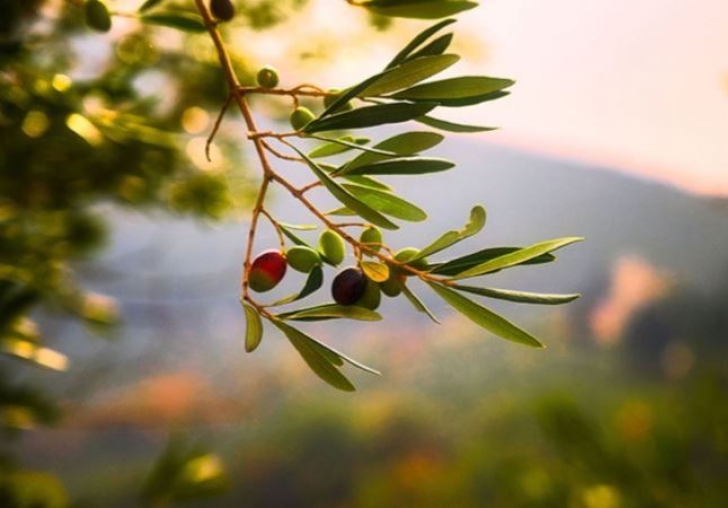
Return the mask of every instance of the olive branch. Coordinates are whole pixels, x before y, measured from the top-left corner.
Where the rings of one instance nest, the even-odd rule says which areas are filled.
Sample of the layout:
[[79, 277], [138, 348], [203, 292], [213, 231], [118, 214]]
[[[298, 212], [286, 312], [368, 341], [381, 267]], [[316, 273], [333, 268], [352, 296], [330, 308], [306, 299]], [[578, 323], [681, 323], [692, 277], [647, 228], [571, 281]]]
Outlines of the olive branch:
[[[461, 56], [448, 51], [454, 34], [442, 32], [456, 21], [450, 17], [475, 7], [477, 3], [461, 0], [345, 0], [352, 6], [380, 16], [441, 20], [416, 35], [377, 73], [340, 90], [325, 90], [308, 82], [292, 88], [281, 88], [276, 70], [267, 66], [259, 70], [255, 86], [240, 83], [219, 26], [235, 17], [235, 8], [231, 0], [194, 0], [196, 11], [154, 12], [163, 0], [147, 0], [138, 10], [139, 21], [195, 32], [207, 32], [214, 46], [229, 92], [207, 140], [206, 153], [209, 160], [209, 149], [229, 108], [235, 104], [242, 117], [262, 173], [250, 219], [242, 270], [240, 299], [246, 318], [245, 350], [252, 353], [263, 340], [263, 319], [280, 330], [316, 374], [335, 388], [350, 391], [355, 387], [340, 369], [347, 363], [373, 374], [379, 373], [303, 332], [291, 323], [345, 318], [369, 322], [383, 319], [377, 311], [382, 297], [405, 297], [417, 311], [439, 321], [408, 285], [408, 279], [419, 279], [447, 304], [481, 327], [502, 338], [536, 348], [544, 347], [536, 337], [466, 295], [524, 303], [552, 305], [571, 302], [578, 294], [543, 294], [467, 285], [463, 281], [518, 266], [554, 262], [553, 251], [582, 240], [578, 237], [556, 238], [524, 247], [491, 246], [454, 258], [435, 262], [429, 258], [480, 232], [486, 224], [486, 208], [476, 204], [463, 228], [444, 232], [422, 247], [392, 248], [382, 232], [399, 229], [398, 221], [420, 222], [427, 219], [425, 210], [401, 197], [386, 180], [390, 175], [416, 176], [450, 170], [456, 164], [446, 159], [420, 155], [438, 145], [447, 133], [488, 132], [492, 127], [455, 123], [430, 115], [435, 109], [467, 107], [507, 97], [514, 80], [487, 76], [461, 76], [443, 79], [430, 79], [456, 64]], [[248, 99], [254, 95], [278, 96], [291, 101], [290, 123], [293, 131], [260, 131]], [[265, 205], [271, 187], [279, 186], [313, 216], [319, 226], [282, 223]], [[324, 264], [337, 268], [345, 259], [349, 250], [357, 263], [338, 272], [331, 283], [332, 302], [288, 310], [279, 309], [311, 296], [324, 286]], [[259, 295], [276, 287], [290, 268], [308, 274], [302, 290], [272, 302], [261, 301]], [[107, 31], [111, 25], [108, 10], [101, 0], [85, 1], [87, 23], [96, 30]], [[378, 142], [354, 132], [386, 125], [409, 125], [412, 121], [430, 129], [406, 130]], [[298, 187], [274, 167], [273, 160], [304, 165], [312, 175], [312, 181]], [[255, 253], [256, 237], [262, 218], [269, 222], [277, 234], [278, 246]], [[324, 211], [310, 196], [311, 189], [323, 188], [342, 205], [334, 210]], [[300, 103], [299, 98], [322, 101], [318, 115]], [[319, 230], [316, 243], [306, 238], [306, 230]]]

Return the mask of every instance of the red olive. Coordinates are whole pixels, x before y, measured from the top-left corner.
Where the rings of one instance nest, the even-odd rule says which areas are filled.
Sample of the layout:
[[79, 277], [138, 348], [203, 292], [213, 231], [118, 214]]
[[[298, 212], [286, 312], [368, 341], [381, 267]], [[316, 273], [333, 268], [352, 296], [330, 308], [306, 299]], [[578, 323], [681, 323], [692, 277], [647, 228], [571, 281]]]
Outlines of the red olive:
[[354, 305], [361, 299], [365, 292], [367, 285], [367, 279], [362, 270], [356, 267], [351, 267], [343, 270], [334, 278], [332, 285], [332, 295], [335, 302], [341, 305]]
[[287, 263], [286, 259], [280, 251], [273, 249], [262, 252], [252, 262], [248, 277], [248, 285], [253, 291], [260, 292], [268, 291], [274, 288], [283, 278], [286, 272]]

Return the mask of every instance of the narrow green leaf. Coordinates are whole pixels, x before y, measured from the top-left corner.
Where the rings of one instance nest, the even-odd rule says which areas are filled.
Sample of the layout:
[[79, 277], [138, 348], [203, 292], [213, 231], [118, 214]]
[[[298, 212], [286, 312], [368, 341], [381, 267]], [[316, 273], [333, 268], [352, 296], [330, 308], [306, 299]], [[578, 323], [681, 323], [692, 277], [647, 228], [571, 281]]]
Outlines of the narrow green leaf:
[[244, 308], [246, 320], [246, 327], [245, 348], [246, 352], [253, 352], [258, 347], [262, 340], [263, 332], [262, 322], [260, 316], [254, 307], [250, 306], [241, 299], [241, 304]]
[[351, 182], [359, 185], [376, 189], [385, 190], [392, 190], [392, 188], [386, 184], [372, 177], [367, 176], [363, 175], [347, 175], [343, 178]]
[[390, 273], [389, 266], [383, 263], [379, 262], [366, 261], [362, 261], [360, 264], [361, 269], [368, 278], [375, 282], [382, 282], [386, 281], [389, 277]]
[[424, 56], [406, 61], [395, 67], [389, 72], [384, 73], [381, 77], [359, 93], [358, 97], [365, 97], [378, 96], [410, 87], [445, 70], [455, 64], [461, 58], [457, 55], [449, 54], [447, 55], [436, 55]]
[[[310, 137], [316, 139], [329, 142], [330, 144], [342, 146], [342, 152], [350, 149], [354, 149], [386, 157], [393, 157], [397, 155], [396, 153], [389, 152], [372, 147], [365, 146], [364, 144], [349, 141], [344, 138], [351, 138], [351, 136], [346, 136], [336, 139], [327, 138], [315, 135], [311, 135]], [[359, 138], [363, 140], [367, 138]], [[311, 157], [310, 152], [308, 157]]]
[[[374, 148], [396, 154], [396, 156], [411, 156], [431, 148], [439, 144], [444, 138], [442, 135], [427, 131], [413, 131], [396, 135], [381, 142], [375, 145]], [[346, 174], [350, 169], [387, 159], [389, 157], [371, 153], [362, 153], [348, 162], [340, 169], [334, 172], [337, 174]]]
[[359, 146], [364, 145], [370, 141], [368, 138], [355, 138], [349, 135], [347, 135], [335, 140], [325, 138], [313, 137], [327, 142], [318, 146], [308, 153], [308, 156], [312, 158], [322, 158], [340, 154]]
[[196, 15], [185, 13], [175, 13], [173, 14], [152, 14], [140, 16], [140, 20], [144, 23], [174, 28], [182, 31], [194, 33], [201, 33], [207, 30], [201, 18]]
[[421, 312], [426, 314], [431, 320], [437, 324], [440, 324], [440, 322], [436, 316], [432, 313], [416, 294], [412, 292], [406, 284], [402, 284], [402, 292], [415, 309]]
[[527, 292], [508, 290], [457, 285], [455, 288], [460, 291], [463, 291], [491, 298], [521, 303], [548, 305], [556, 305], [568, 303], [580, 297], [580, 294], [548, 294]]
[[280, 228], [282, 233], [291, 240], [294, 244], [298, 245], [311, 247], [310, 244], [305, 241], [292, 232], [290, 226], [281, 224], [279, 223]]
[[410, 262], [418, 260], [447, 248], [462, 240], [478, 233], [485, 225], [487, 215], [485, 210], [482, 206], [478, 205], [471, 209], [469, 220], [463, 228], [459, 230], [452, 230], [445, 233], [433, 242], [421, 250], [419, 254], [413, 258], [409, 260]]
[[340, 130], [366, 128], [386, 124], [405, 122], [426, 114], [437, 105], [424, 102], [415, 104], [409, 103], [401, 103], [385, 104], [363, 107], [350, 111], [335, 114], [325, 117], [321, 117], [308, 124], [302, 131], [310, 134], [318, 132]]
[[[522, 247], [496, 247], [492, 248], [488, 248], [469, 254], [444, 262], [436, 264], [431, 264], [431, 273], [441, 275], [453, 276], [470, 269], [480, 264], [498, 257], [518, 251]], [[539, 264], [551, 262], [557, 258], [553, 255], [548, 253], [525, 261], [521, 264]]]
[[138, 12], [142, 13], [152, 9], [153, 8], [157, 6], [165, 0], [147, 0], [139, 7]]
[[428, 282], [429, 286], [444, 300], [456, 310], [483, 328], [507, 340], [523, 344], [528, 346], [540, 348], [545, 347], [535, 337], [510, 322], [501, 316], [493, 312], [481, 305], [463, 296], [457, 292], [441, 284]]
[[324, 278], [322, 266], [314, 266], [309, 273], [306, 281], [301, 291], [288, 296], [273, 303], [272, 306], [285, 305], [302, 299], [318, 290], [323, 284]]
[[315, 321], [339, 318], [344, 318], [362, 321], [378, 321], [382, 319], [381, 315], [374, 311], [361, 307], [352, 305], [347, 306], [331, 303], [316, 306], [278, 314], [278, 318], [287, 320], [306, 321]]
[[426, 56], [443, 54], [449, 47], [453, 38], [453, 33], [448, 33], [437, 38], [407, 58], [409, 60]]
[[347, 167], [342, 169], [337, 175], [417, 175], [444, 171], [455, 167], [454, 163], [445, 159], [417, 157], [407, 157], [403, 158], [388, 159], [352, 168]]
[[399, 219], [416, 222], [427, 220], [427, 215], [425, 211], [413, 204], [391, 193], [384, 191], [354, 184], [347, 184], [345, 183], [341, 185], [355, 197], [374, 209], [386, 215]]
[[303, 231], [309, 231], [318, 229], [318, 226], [314, 224], [294, 224], [279, 222], [278, 224], [283, 227], [294, 230]]
[[421, 84], [395, 94], [391, 97], [402, 100], [413, 100], [436, 101], [452, 99], [466, 99], [485, 95], [500, 91], [513, 85], [515, 81], [508, 79], [487, 77], [483, 76], [463, 76]]
[[422, 116], [414, 120], [434, 128], [449, 132], [466, 133], [479, 132], [483, 132], [497, 130], [497, 127], [476, 126], [472, 125], [454, 123], [429, 116]]
[[567, 237], [542, 242], [528, 247], [523, 248], [511, 253], [503, 255], [480, 264], [470, 269], [459, 273], [452, 279], [460, 279], [479, 276], [495, 271], [521, 264], [534, 258], [566, 246], [584, 239], [580, 237]]
[[437, 19], [454, 15], [463, 11], [477, 7], [478, 3], [467, 1], [407, 0], [402, 0], [397, 2], [393, 2], [385, 0], [371, 0], [373, 1], [359, 4], [372, 12], [383, 16], [422, 19]]
[[396, 66], [410, 56], [419, 46], [436, 33], [445, 27], [455, 22], [455, 19], [446, 19], [426, 29], [413, 38], [393, 59], [387, 66], [386, 70]]
[[[377, 370], [367, 366], [357, 361], [335, 349], [297, 330], [296, 330], [300, 335], [304, 336], [310, 347], [326, 358], [331, 364], [338, 366], [343, 366], [345, 362], [363, 371], [379, 376], [382, 374]], [[285, 327], [292, 328], [288, 325], [279, 321], [279, 323]]]
[[[499, 99], [510, 95], [510, 91], [498, 91], [490, 93], [472, 96], [471, 97], [447, 99], [448, 98], [439, 99], [437, 102], [439, 106], [450, 107], [465, 107]], [[418, 102], [422, 101], [427, 102], [431, 102], [430, 100], [422, 99], [412, 99], [413, 102]]]
[[312, 170], [323, 184], [336, 199], [366, 220], [383, 228], [393, 230], [398, 229], [398, 226], [390, 221], [383, 215], [359, 200], [355, 197], [339, 184], [311, 159], [294, 146], [293, 148], [307, 163]]
[[345, 391], [355, 391], [355, 387], [338, 369], [332, 361], [331, 356], [323, 353], [312, 344], [316, 341], [304, 333], [278, 320], [272, 320], [271, 322], [284, 333], [291, 343], [314, 373], [327, 383], [336, 388]]

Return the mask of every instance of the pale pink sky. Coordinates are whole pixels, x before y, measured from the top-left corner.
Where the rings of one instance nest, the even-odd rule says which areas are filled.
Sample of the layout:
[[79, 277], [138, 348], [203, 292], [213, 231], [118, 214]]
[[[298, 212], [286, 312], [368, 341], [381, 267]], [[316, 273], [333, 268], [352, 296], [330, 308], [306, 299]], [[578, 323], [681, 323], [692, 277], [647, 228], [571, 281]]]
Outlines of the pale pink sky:
[[[728, 195], [728, 0], [482, 0], [479, 7], [459, 15], [455, 48], [469, 53], [457, 67], [457, 73], [489, 74], [517, 79], [511, 97], [475, 108], [456, 109], [437, 114], [453, 119], [501, 126], [501, 131], [486, 134], [488, 140], [536, 152], [607, 166], [666, 182], [697, 193]], [[290, 68], [290, 57], [301, 51], [294, 46], [304, 39], [310, 52], [337, 50], [325, 57], [326, 68], [312, 66], [309, 70], [331, 86], [344, 86], [377, 71], [401, 43], [433, 22], [426, 21], [400, 22], [394, 31], [373, 36], [361, 12], [342, 1], [316, 0], [309, 5], [307, 23], [294, 19], [277, 31], [256, 35], [255, 51], [261, 62]], [[281, 77], [290, 84], [307, 73], [305, 67], [297, 75]], [[249, 35], [244, 35], [239, 44], [247, 43]], [[477, 57], [485, 50], [487, 59]], [[341, 84], [342, 75], [350, 78]]]
[[461, 24], [481, 33], [490, 47], [489, 71], [518, 79], [510, 97], [483, 110], [503, 129], [489, 139], [531, 150], [615, 166], [626, 171], [666, 181], [695, 192], [728, 195], [728, 92], [725, 81], [728, 74], [728, 0], [488, 0], [470, 14], [461, 16]]

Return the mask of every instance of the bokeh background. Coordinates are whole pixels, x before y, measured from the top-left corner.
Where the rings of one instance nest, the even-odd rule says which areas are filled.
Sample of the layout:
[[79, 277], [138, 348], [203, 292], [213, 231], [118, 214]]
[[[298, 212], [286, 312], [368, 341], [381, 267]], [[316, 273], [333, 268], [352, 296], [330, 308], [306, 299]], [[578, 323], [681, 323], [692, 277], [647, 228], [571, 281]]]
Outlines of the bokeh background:
[[[250, 356], [243, 351], [244, 319], [237, 293], [246, 232], [245, 216], [257, 168], [242, 141], [240, 123], [230, 114], [214, 147], [212, 163], [204, 160], [204, 143], [223, 96], [204, 36], [182, 36], [166, 27], [140, 32], [134, 19], [120, 19], [108, 35], [87, 34], [72, 24], [58, 33], [57, 16], [73, 19], [73, 8], [49, 1], [31, 29], [63, 37], [71, 52], [68, 74], [75, 82], [108, 75], [116, 58], [147, 68], [132, 79], [135, 97], [146, 98], [149, 115], [180, 134], [179, 154], [205, 173], [226, 182], [234, 212], [218, 215], [215, 200], [205, 202], [204, 218], [183, 216], [194, 205], [172, 201], [173, 212], [135, 206], [132, 179], [119, 187], [128, 206], [99, 201], [93, 211], [111, 222], [107, 241], [97, 255], [73, 262], [84, 288], [117, 299], [123, 322], [102, 334], [56, 312], [40, 310], [35, 316], [50, 345], [70, 361], [65, 371], [29, 369], [14, 359], [2, 359], [2, 394], [18, 383], [29, 383], [64, 414], [51, 426], [34, 426], [3, 442], [3, 464], [13, 464], [12, 475], [26, 475], [34, 489], [64, 490], [72, 506], [170, 506], [189, 498], [190, 507], [544, 507], [595, 508], [723, 506], [728, 498], [728, 126], [728, 8], [721, 0], [632, 2], [492, 0], [460, 16], [454, 48], [463, 54], [465, 72], [509, 76], [519, 80], [509, 98], [460, 112], [451, 119], [501, 126], [497, 132], [450, 137], [436, 154], [458, 162], [454, 172], [423, 177], [401, 194], [429, 209], [431, 220], [391, 236], [393, 246], [417, 245], [444, 230], [460, 226], [473, 203], [488, 208], [487, 230], [461, 252], [489, 245], [524, 245], [552, 237], [580, 235], [588, 240], [561, 253], [557, 263], [493, 276], [495, 287], [583, 294], [581, 299], [564, 307], [493, 306], [540, 336], [548, 349], [536, 352], [492, 337], [422, 293], [443, 324], [436, 326], [397, 299], [384, 301], [381, 324], [312, 324], [308, 329], [322, 340], [383, 371], [381, 379], [351, 373], [359, 390], [351, 395], [336, 392], [315, 377], [281, 335], [270, 329], [260, 349]], [[312, 82], [343, 87], [379, 69], [425, 23], [371, 19], [342, 1], [310, 0], [306, 2], [240, 2], [241, 17], [226, 33], [243, 76], [268, 63], [279, 68], [284, 85]], [[255, 104], [266, 126], [287, 115], [288, 102]], [[273, 209], [285, 219], [306, 222], [281, 194], [273, 194]], [[27, 151], [53, 150], [29, 125]], [[162, 55], [182, 52], [197, 63], [180, 72], [180, 60]], [[135, 9], [140, 2], [110, 2], [120, 11]], [[175, 492], [173, 501], [154, 492]], [[259, 239], [274, 245], [274, 234]]]

